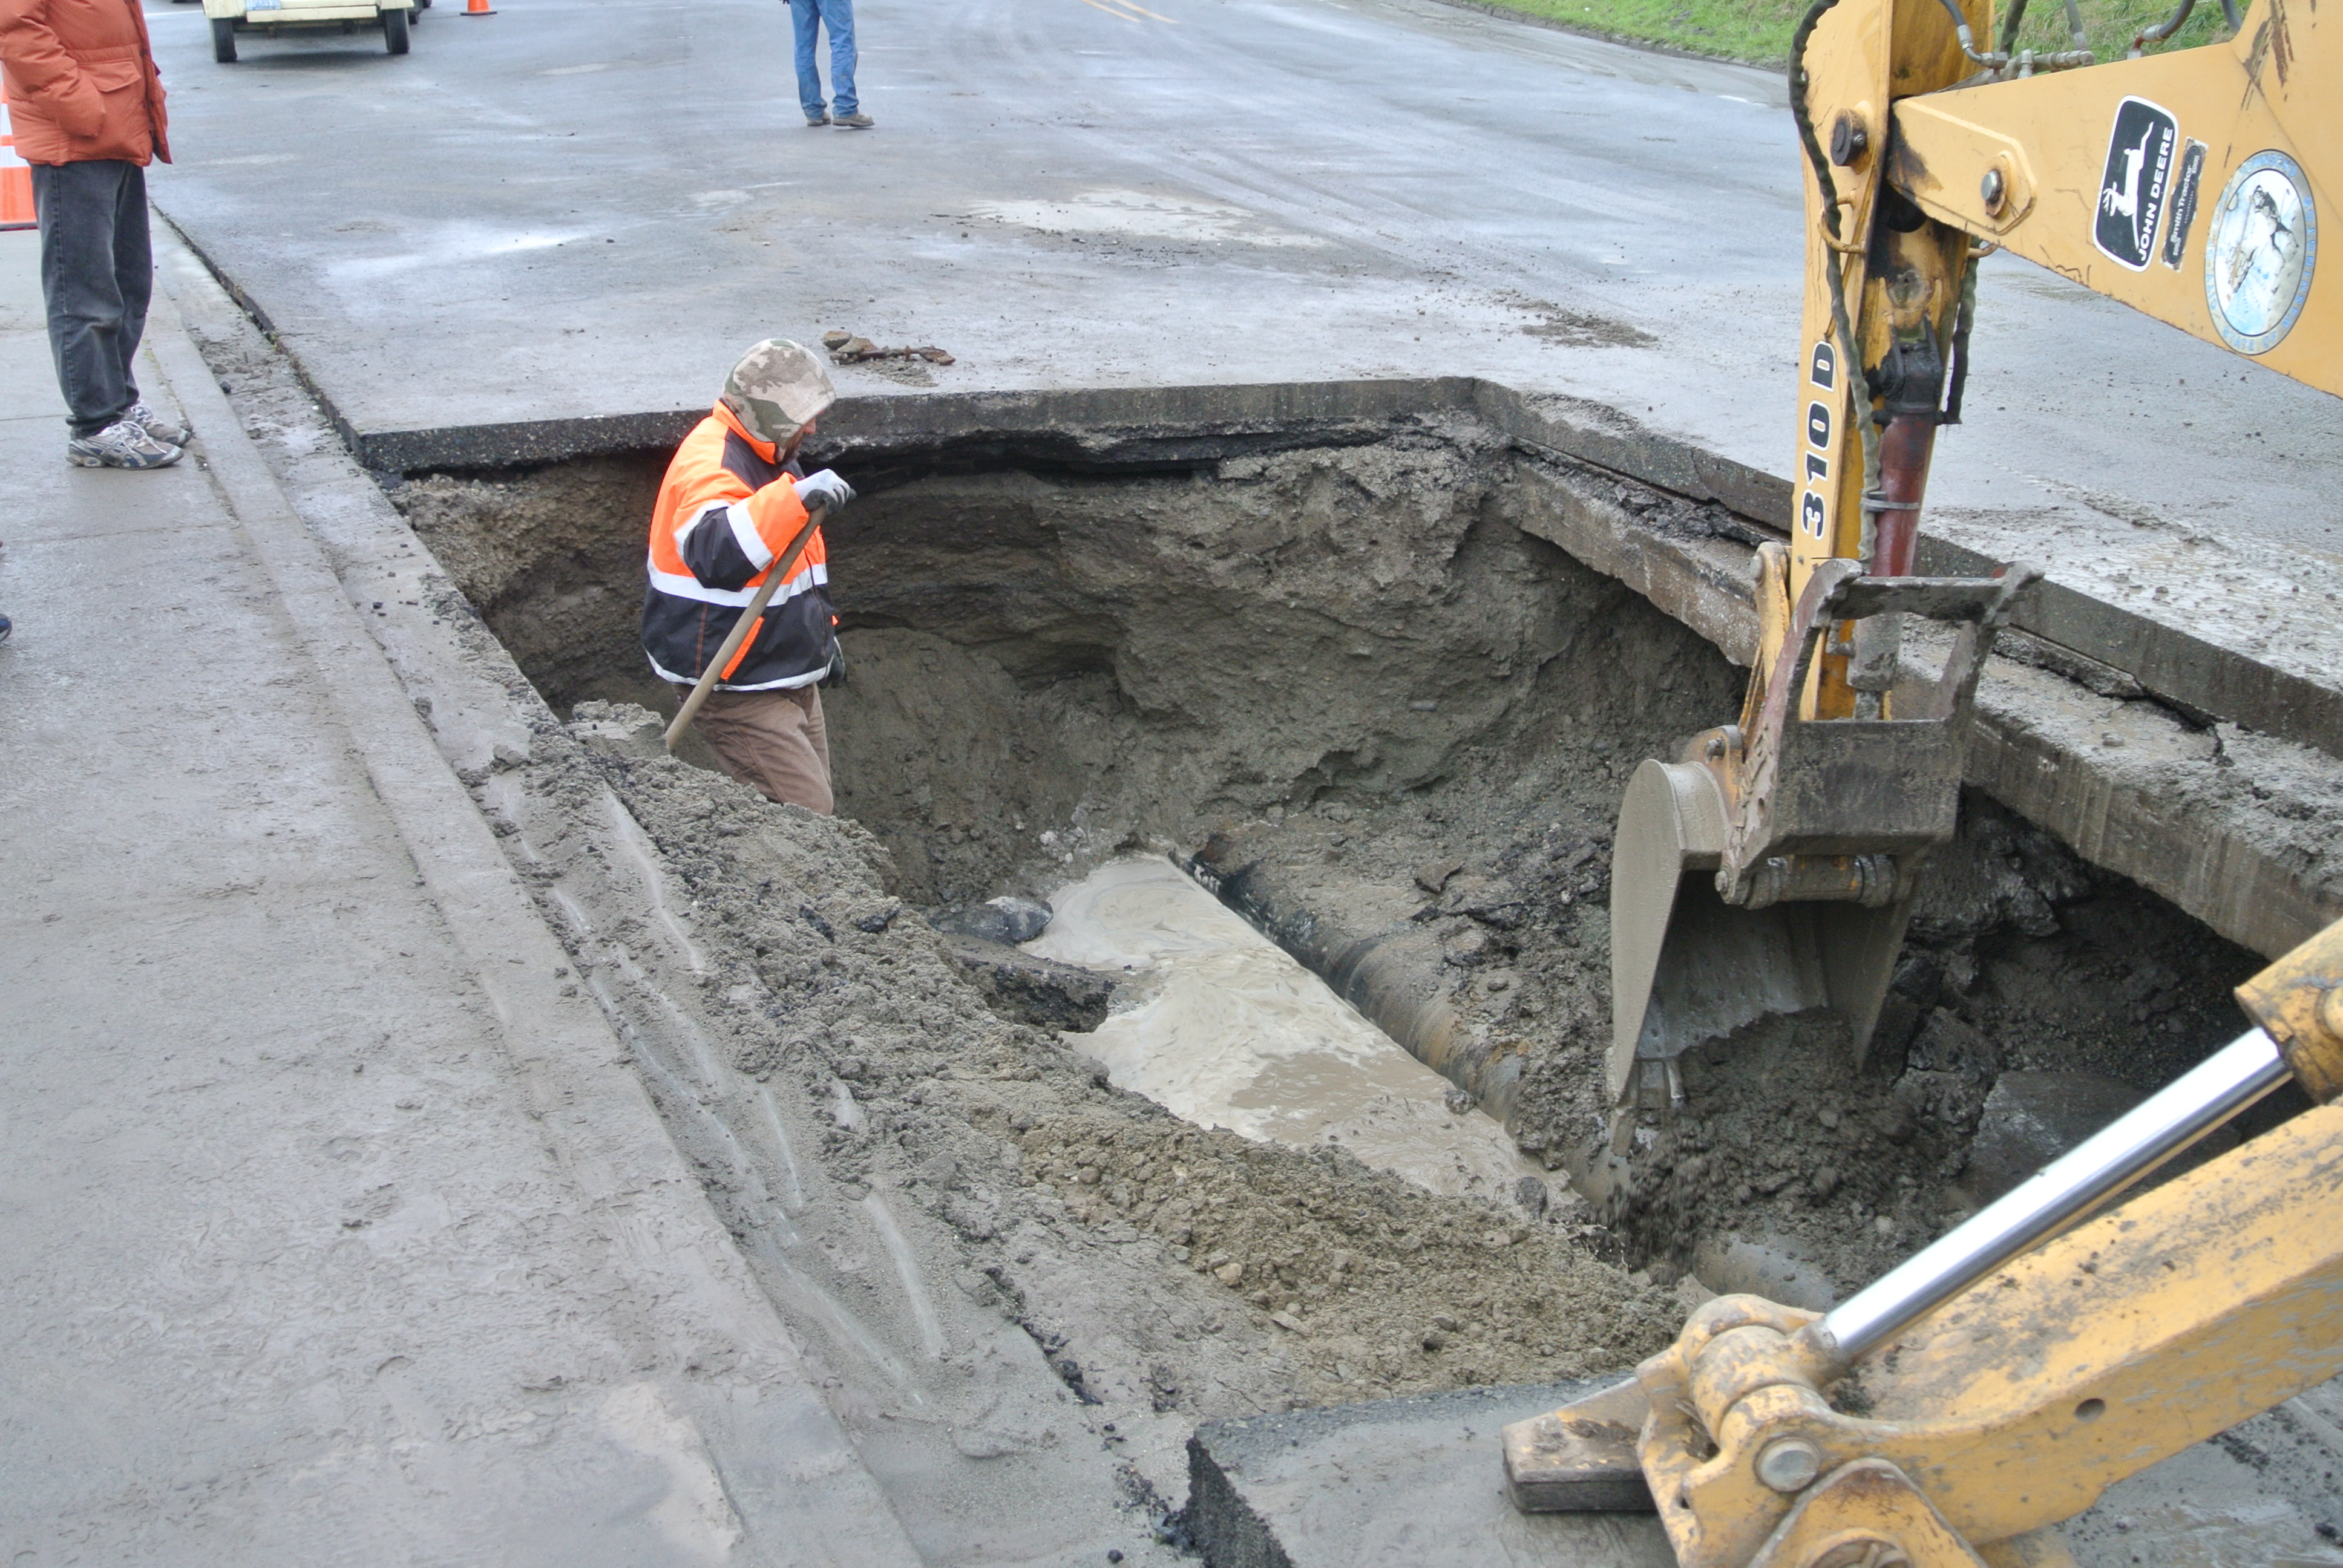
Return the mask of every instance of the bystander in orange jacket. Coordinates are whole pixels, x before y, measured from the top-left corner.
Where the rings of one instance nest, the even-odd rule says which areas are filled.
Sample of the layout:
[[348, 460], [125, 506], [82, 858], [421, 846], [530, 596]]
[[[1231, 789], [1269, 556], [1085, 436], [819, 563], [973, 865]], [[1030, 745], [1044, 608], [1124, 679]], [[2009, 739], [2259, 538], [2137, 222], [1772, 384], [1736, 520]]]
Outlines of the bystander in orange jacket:
[[67, 461], [78, 467], [151, 470], [177, 462], [194, 432], [143, 400], [134, 367], [155, 280], [144, 170], [155, 159], [169, 163], [166, 101], [139, 0], [0, 0], [0, 85], [5, 86], [15, 150], [29, 166], [41, 248], [40, 268], [49, 337], [68, 420]]
[[31, 165], [117, 159], [146, 166], [151, 161], [171, 162], [166, 136], [166, 94], [152, 55], [144, 15], [136, 0], [0, 0], [0, 79], [4, 79], [17, 153]]

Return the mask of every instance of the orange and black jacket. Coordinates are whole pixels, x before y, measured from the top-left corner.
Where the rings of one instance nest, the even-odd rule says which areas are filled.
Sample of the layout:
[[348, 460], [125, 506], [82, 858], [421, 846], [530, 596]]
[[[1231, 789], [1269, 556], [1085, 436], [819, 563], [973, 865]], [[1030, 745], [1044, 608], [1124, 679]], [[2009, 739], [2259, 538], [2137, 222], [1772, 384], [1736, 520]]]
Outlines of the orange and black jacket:
[[[641, 640], [658, 675], [672, 682], [692, 684], [714, 658], [779, 555], [785, 551], [808, 518], [791, 480], [801, 474], [795, 463], [781, 464], [776, 447], [752, 438], [721, 403], [683, 441], [666, 473], [650, 525]], [[790, 578], [775, 594], [757, 628], [717, 683], [722, 690], [796, 689], [820, 681], [837, 658], [836, 619], [828, 590], [825, 540], [816, 530]]]

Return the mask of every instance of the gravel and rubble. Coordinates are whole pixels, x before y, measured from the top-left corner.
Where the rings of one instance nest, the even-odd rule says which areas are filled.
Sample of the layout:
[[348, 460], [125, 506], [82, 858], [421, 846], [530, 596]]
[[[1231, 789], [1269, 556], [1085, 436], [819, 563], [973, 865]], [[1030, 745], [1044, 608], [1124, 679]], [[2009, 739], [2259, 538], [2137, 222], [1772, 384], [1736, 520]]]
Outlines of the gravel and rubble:
[[[1594, 1217], [1574, 1200], [1516, 1192], [1503, 1203], [1434, 1195], [1335, 1150], [1302, 1151], [1187, 1126], [1145, 1100], [1116, 1091], [1053, 1032], [1002, 1018], [961, 974], [952, 943], [885, 890], [885, 849], [856, 823], [771, 805], [743, 786], [653, 752], [655, 715], [592, 701], [575, 719], [596, 766], [680, 879], [730, 1025], [725, 1041], [736, 1068], [825, 1111], [820, 1159], [833, 1180], [900, 1194], [948, 1226], [958, 1255], [930, 1262], [1019, 1321], [1077, 1392], [1093, 1398], [1101, 1382], [1149, 1389], [1153, 1404], [1208, 1414], [1496, 1382], [1579, 1376], [1631, 1364], [1668, 1341], [1683, 1313], [1682, 1299], [1594, 1256]], [[1060, 1238], [1091, 1235], [1152, 1261], [1164, 1332], [1110, 1279], [1078, 1280]]]
[[[1271, 935], [1323, 971], [1373, 948], [1385, 1013], [1353, 996], [1417, 1054], [1410, 1020], [1437, 1036], [1440, 1068], [1484, 1103], [1553, 1173], [1588, 1170], [1609, 1121], [1599, 1082], [1607, 1042], [1610, 826], [1628, 772], [1738, 706], [1741, 676], [1705, 643], [1624, 588], [1509, 524], [1536, 497], [1506, 449], [1466, 424], [1427, 422], [1379, 444], [1225, 461], [1208, 473], [1115, 479], [1020, 473], [926, 478], [867, 498], [834, 543], [832, 569], [852, 678], [830, 697], [841, 807], [887, 851], [886, 891], [915, 907], [976, 907], [995, 895], [1039, 896], [1139, 844], [1181, 845], [1276, 892]], [[2236, 1031], [2227, 989], [2258, 965], [2194, 920], [1971, 790], [1959, 839], [1934, 860], [1880, 1031], [1861, 1070], [1815, 1020], [1717, 1058], [1684, 1126], [1649, 1128], [1597, 1193], [1605, 1256], [1668, 1274], [1728, 1238], [1790, 1248], [1843, 1291], [1967, 1209], [1964, 1151], [2000, 1071], [2087, 1071], [2147, 1091]], [[479, 602], [558, 705], [597, 695], [659, 699], [628, 658], [627, 607], [603, 585], [636, 569], [639, 465], [608, 458], [533, 477], [426, 477], [398, 493], [417, 530], [478, 579]], [[1746, 1171], [1700, 1103], [1761, 1105]], [[1908, 1141], [1851, 1132], [1909, 1118]], [[608, 537], [577, 521], [608, 515]]]

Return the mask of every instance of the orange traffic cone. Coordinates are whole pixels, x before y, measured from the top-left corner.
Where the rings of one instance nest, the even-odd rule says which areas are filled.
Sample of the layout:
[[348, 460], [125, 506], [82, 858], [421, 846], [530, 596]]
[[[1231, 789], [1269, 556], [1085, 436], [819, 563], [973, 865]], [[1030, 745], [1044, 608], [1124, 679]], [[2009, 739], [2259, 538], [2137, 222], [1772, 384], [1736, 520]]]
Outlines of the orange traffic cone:
[[497, 14], [494, 8], [488, 4], [488, 0], [468, 0], [466, 10], [461, 15], [469, 16], [488, 15]]
[[36, 226], [30, 167], [15, 150], [14, 139], [5, 96], [0, 96], [0, 230], [29, 229]]

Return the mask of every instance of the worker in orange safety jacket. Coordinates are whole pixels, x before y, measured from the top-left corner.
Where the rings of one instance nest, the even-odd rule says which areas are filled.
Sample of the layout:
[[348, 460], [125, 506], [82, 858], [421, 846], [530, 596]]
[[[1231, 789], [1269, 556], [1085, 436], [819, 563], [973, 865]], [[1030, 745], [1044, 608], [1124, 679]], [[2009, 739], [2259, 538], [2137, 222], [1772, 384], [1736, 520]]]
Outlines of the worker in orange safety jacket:
[[[650, 522], [642, 642], [655, 671], [686, 695], [720, 648], [772, 566], [818, 508], [834, 518], [856, 493], [830, 469], [805, 476], [794, 454], [837, 395], [821, 358], [796, 342], [769, 339], [750, 349], [732, 370], [712, 411], [682, 441], [666, 473]], [[779, 590], [696, 716], [695, 725], [729, 773], [773, 799], [828, 815], [833, 805], [827, 738], [818, 685], [843, 668], [828, 584], [825, 541], [816, 529], [789, 579]]]

